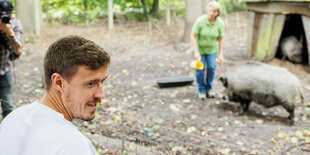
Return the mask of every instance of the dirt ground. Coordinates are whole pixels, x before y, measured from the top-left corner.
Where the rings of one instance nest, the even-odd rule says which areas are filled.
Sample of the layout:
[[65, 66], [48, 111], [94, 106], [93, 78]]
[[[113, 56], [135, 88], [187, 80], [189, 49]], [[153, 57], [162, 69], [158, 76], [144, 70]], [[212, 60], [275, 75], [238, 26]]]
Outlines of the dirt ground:
[[[166, 27], [164, 21], [157, 21], [152, 23], [152, 36], [149, 30], [147, 22], [116, 22], [114, 31], [107, 31], [107, 21], [87, 28], [72, 26], [46, 26], [39, 37], [24, 33], [25, 45], [22, 57], [15, 62], [14, 83], [14, 100], [17, 106], [30, 103], [41, 98], [44, 92], [42, 81], [43, 70], [42, 66], [44, 54], [50, 44], [57, 39], [67, 35], [80, 35], [92, 40], [99, 44], [111, 54], [112, 62], [109, 72], [109, 77], [105, 84], [106, 97], [102, 102], [95, 119], [91, 122], [79, 121], [74, 122], [84, 134], [91, 138], [96, 147], [98, 152], [112, 154], [120, 154], [122, 146], [120, 142], [113, 142], [121, 137], [126, 137], [125, 148], [129, 154], [178, 154], [310, 154], [310, 105], [308, 99], [310, 95], [310, 77], [307, 66], [293, 64], [289, 62], [275, 59], [265, 63], [286, 68], [299, 77], [302, 83], [306, 100], [304, 104], [295, 105], [295, 126], [288, 126], [286, 122], [287, 112], [281, 107], [275, 107], [267, 109], [257, 104], [251, 104], [249, 111], [243, 115], [237, 115], [239, 105], [219, 98], [209, 99], [202, 101], [197, 98], [197, 83], [183, 87], [159, 88], [156, 83], [157, 79], [164, 77], [189, 76], [194, 77], [194, 70], [190, 68], [190, 63], [193, 59], [189, 43], [180, 42], [184, 27], [184, 20], [176, 19], [170, 28]], [[225, 19], [227, 31], [224, 40], [224, 56], [226, 60], [223, 65], [217, 65], [213, 90], [221, 97], [224, 88], [218, 80], [228, 70], [247, 61], [246, 51], [247, 29], [247, 18], [245, 13], [227, 15]]]

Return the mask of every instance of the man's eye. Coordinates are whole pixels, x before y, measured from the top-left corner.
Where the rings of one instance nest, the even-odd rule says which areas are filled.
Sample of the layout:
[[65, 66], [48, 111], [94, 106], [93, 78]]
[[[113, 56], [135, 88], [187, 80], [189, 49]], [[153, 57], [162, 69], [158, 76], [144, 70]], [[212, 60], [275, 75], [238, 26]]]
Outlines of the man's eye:
[[96, 84], [93, 82], [90, 83], [88, 83], [88, 86], [92, 86]]

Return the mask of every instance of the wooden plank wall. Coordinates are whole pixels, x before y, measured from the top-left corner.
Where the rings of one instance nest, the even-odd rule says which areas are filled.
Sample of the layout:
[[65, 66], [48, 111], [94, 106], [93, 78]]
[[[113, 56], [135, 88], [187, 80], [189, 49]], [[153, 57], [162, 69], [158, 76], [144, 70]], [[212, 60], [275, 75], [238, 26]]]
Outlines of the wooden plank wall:
[[256, 12], [253, 12], [249, 11], [249, 20], [248, 39], [247, 54], [251, 59], [262, 60], [267, 60], [272, 59], [275, 55], [276, 54], [279, 43], [280, 38], [282, 33], [285, 22], [285, 15], [279, 14], [264, 14]]
[[276, 14], [274, 19], [274, 23], [271, 36], [270, 51], [270, 55], [268, 55], [268, 58], [271, 59], [275, 57], [279, 43], [280, 38], [282, 33], [285, 22], [285, 20], [286, 16], [281, 14]]
[[308, 52], [307, 50], [308, 54], [308, 64], [310, 68], [310, 17], [304, 16], [302, 16], [302, 19], [304, 30], [306, 37]]
[[263, 16], [262, 20], [260, 24], [260, 28], [259, 30], [257, 43], [256, 52], [256, 59], [259, 60], [263, 60], [268, 59], [269, 56], [270, 58], [271, 53], [270, 44], [271, 40], [271, 36], [273, 28], [274, 21], [275, 15], [273, 14], [263, 14]]

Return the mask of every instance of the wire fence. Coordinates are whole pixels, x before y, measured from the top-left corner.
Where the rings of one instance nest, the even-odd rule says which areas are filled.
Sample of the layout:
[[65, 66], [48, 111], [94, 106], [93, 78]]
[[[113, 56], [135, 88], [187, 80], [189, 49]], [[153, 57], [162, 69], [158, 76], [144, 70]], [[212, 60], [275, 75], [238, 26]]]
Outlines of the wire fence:
[[[126, 142], [134, 142], [140, 146], [157, 146], [158, 149], [162, 148], [164, 150], [173, 152], [173, 154], [177, 154], [181, 152], [184, 154], [224, 154], [227, 149], [236, 153], [259, 153], [268, 154], [268, 152], [262, 152], [264, 151], [256, 152], [253, 148], [251, 143], [245, 143], [242, 145], [237, 144], [235, 140], [227, 138], [222, 138], [218, 136], [209, 135], [205, 136], [201, 136], [196, 134], [186, 132], [176, 129], [170, 128], [160, 124], [156, 124], [159, 128], [158, 131], [161, 130], [160, 132], [156, 132], [157, 135], [154, 137], [147, 135], [147, 132], [144, 132], [143, 129], [133, 127], [128, 124], [124, 123], [126, 120], [121, 120], [119, 125], [117, 123], [106, 125], [102, 125], [96, 129], [101, 130], [102, 135], [109, 136], [104, 134], [108, 131], [122, 137], [122, 141], [124, 138]], [[107, 116], [112, 119], [116, 115], [111, 113], [100, 111], [101, 115]], [[144, 124], [144, 126], [151, 126], [155, 124], [154, 122], [148, 122], [150, 123], [143, 122], [139, 122], [140, 124]], [[286, 152], [294, 147], [292, 146], [283, 146], [282, 150]], [[301, 126], [300, 130], [304, 129], [308, 129], [308, 126]], [[309, 144], [309, 142], [302, 141], [301, 145]], [[119, 115], [124, 115], [123, 112], [119, 112]], [[158, 151], [156, 154], [160, 154]], [[252, 125], [255, 126], [254, 122]], [[120, 117], [123, 119], [125, 117]], [[175, 145], [170, 145], [172, 143]], [[181, 146], [181, 150], [180, 147], [175, 146]]]
[[[188, 153], [193, 154], [199, 154], [220, 153], [221, 149], [226, 148], [232, 148], [236, 150], [242, 150], [244, 152], [251, 152], [248, 148], [252, 148], [249, 146], [242, 146], [235, 144], [235, 141], [230, 141], [227, 139], [221, 139], [218, 137], [213, 137], [211, 136], [207, 137], [185, 132], [175, 129], [166, 127], [162, 125], [158, 124], [159, 128], [158, 130], [162, 130], [159, 135], [157, 131], [157, 135], [153, 137], [147, 135], [147, 132], [144, 132], [143, 129], [134, 128], [124, 123], [126, 121], [122, 120], [120, 124], [101, 125], [95, 129], [102, 131], [101, 134], [107, 136], [111, 136], [111, 132], [117, 135], [114, 137], [119, 137], [127, 142], [134, 142], [138, 145], [143, 146], [156, 146], [163, 149], [168, 151]], [[100, 113], [111, 118], [115, 115], [110, 113], [100, 111]], [[122, 143], [124, 150], [126, 150], [124, 143]], [[146, 125], [149, 123], [143, 122], [139, 122]], [[105, 133], [110, 133], [110, 135], [105, 135]], [[123, 113], [119, 114], [123, 116]], [[170, 144], [173, 143], [173, 145]]]

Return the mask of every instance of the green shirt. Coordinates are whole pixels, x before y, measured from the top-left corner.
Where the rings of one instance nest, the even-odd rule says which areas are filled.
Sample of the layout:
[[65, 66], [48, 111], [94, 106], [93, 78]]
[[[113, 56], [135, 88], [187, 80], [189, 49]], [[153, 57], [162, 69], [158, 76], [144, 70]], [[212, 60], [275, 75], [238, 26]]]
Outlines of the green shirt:
[[218, 37], [226, 35], [225, 34], [225, 27], [224, 22], [220, 17], [216, 17], [215, 22], [212, 24], [210, 24], [208, 19], [208, 15], [207, 14], [199, 17], [196, 21], [192, 29], [192, 31], [198, 34], [197, 41], [198, 50], [200, 54], [208, 55], [209, 54], [215, 53], [219, 51], [219, 44]]

